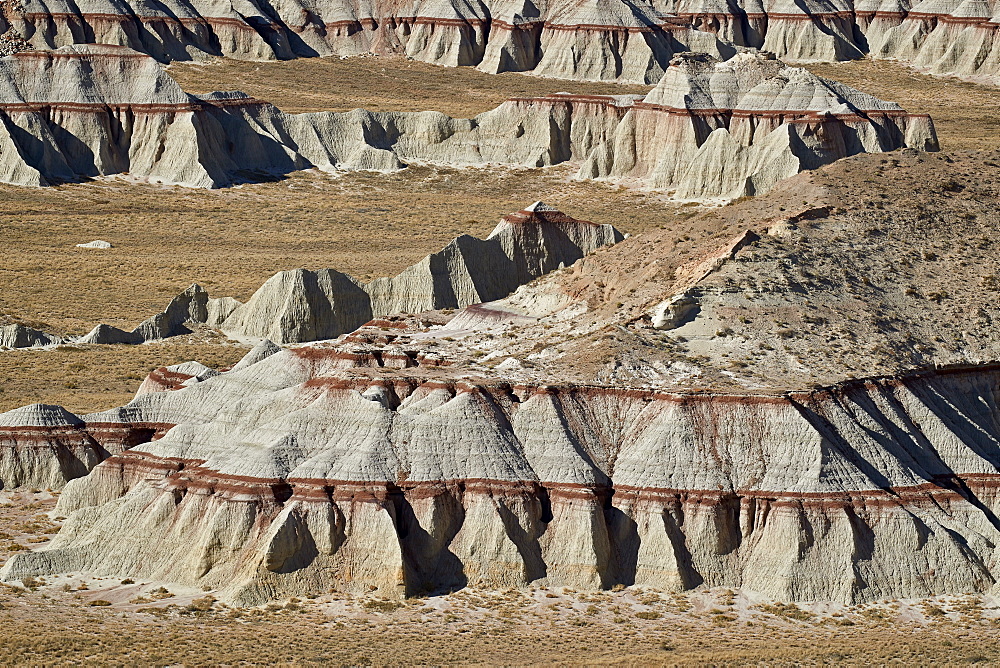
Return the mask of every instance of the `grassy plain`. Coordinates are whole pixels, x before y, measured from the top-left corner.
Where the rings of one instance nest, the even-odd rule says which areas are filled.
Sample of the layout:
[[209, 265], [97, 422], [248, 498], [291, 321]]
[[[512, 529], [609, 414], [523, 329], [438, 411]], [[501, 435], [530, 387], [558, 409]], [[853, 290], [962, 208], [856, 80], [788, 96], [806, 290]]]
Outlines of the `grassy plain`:
[[254, 97], [272, 102], [285, 112], [344, 111], [360, 108], [376, 111], [439, 111], [454, 117], [470, 117], [493, 108], [511, 97], [535, 97], [560, 92], [583, 94], [646, 94], [651, 86], [569, 81], [512, 73], [489, 75], [470, 67], [446, 68], [400, 57], [370, 57], [342, 59], [336, 57], [268, 62], [253, 62], [217, 59], [206, 64], [174, 63], [168, 70], [187, 92], [204, 93], [221, 90], [240, 90]]

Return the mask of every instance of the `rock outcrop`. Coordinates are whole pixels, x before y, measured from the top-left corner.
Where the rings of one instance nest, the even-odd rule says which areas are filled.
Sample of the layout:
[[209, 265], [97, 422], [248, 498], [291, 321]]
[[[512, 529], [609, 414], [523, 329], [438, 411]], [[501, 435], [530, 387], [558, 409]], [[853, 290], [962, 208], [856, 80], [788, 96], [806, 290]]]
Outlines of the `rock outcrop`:
[[134, 2], [113, 3], [101, 0], [84, 5], [58, 1], [26, 0], [21, 12], [10, 12], [7, 19], [13, 31], [23, 36], [32, 48], [48, 50], [76, 43], [93, 42], [125, 46], [166, 62], [218, 55], [255, 60], [375, 53], [390, 53], [447, 66], [477, 66], [487, 72], [519, 71], [564, 78], [655, 83], [674, 53], [691, 50], [730, 55], [734, 49], [709, 32], [696, 30], [677, 16], [664, 15], [651, 2], [546, 2], [514, 4], [503, 2], [385, 2], [355, 3], [336, 0], [327, 3], [269, 2], [241, 6], [169, 0], [155, 6]]
[[704, 55], [689, 54], [677, 58], [657, 86], [643, 100], [635, 102], [610, 134], [589, 151], [579, 174], [587, 178], [636, 179], [653, 189], [674, 190], [678, 199], [728, 199], [767, 192], [780, 180], [857, 153], [887, 151], [906, 146], [923, 150], [937, 150], [937, 139], [929, 117], [908, 114], [895, 105], [760, 54], [742, 53], [723, 63]]
[[634, 389], [441, 380], [401, 375], [379, 379], [351, 375], [355, 363], [339, 349], [309, 347], [275, 353], [257, 364], [169, 392], [145, 393], [123, 409], [86, 416], [80, 433], [113, 452], [124, 436], [147, 435], [145, 441], [100, 463], [90, 475], [67, 484], [56, 511], [70, 517], [49, 547], [13, 556], [2, 573], [6, 579], [71, 571], [156, 579], [219, 588], [226, 600], [246, 604], [331, 588], [394, 595], [430, 592], [464, 586], [515, 587], [531, 583], [591, 589], [631, 583], [678, 591], [702, 585], [740, 587], [775, 599], [851, 601], [989, 591], [997, 579], [1000, 413], [995, 400], [1000, 371], [996, 366], [845, 383], [821, 391], [773, 396], [693, 396]]
[[[860, 155], [785, 182], [768, 198], [752, 198], [690, 218], [690, 239], [678, 239], [673, 228], [631, 237], [518, 289], [502, 301], [470, 307], [447, 322], [404, 316], [378, 318], [341, 339], [280, 350], [265, 342], [232, 370], [212, 376], [193, 364], [157, 372], [146, 390], [121, 409], [52, 421], [110, 454], [86, 476], [67, 483], [56, 510], [69, 518], [51, 545], [12, 557], [2, 573], [6, 579], [79, 571], [213, 587], [229, 602], [245, 603], [332, 589], [394, 596], [475, 586], [506, 588], [531, 583], [589, 589], [634, 583], [674, 591], [704, 586], [736, 587], [779, 600], [859, 601], [998, 591], [1000, 528], [1000, 348], [996, 240], [995, 157], [940, 157], [908, 150], [894, 155], [896, 177], [865, 185], [882, 158]], [[696, 307], [671, 328], [652, 321], [658, 305], [683, 293]], [[935, 221], [913, 246], [913, 229], [930, 215]], [[6, 414], [0, 421], [9, 430], [33, 418]], [[22, 448], [22, 457], [47, 455], [49, 450]], [[886, 194], [884, 208], [859, 205]], [[55, 438], [35, 426], [37, 443]]]
[[74, 341], [78, 343], [111, 344], [136, 344], [191, 333], [190, 325], [205, 324], [211, 327], [218, 327], [234, 308], [235, 300], [227, 299], [210, 299], [207, 292], [200, 285], [194, 284], [172, 299], [165, 310], [147, 319], [129, 332], [104, 324], [97, 325], [87, 334]]
[[63, 339], [21, 324], [12, 324], [10, 325], [0, 326], [0, 348], [23, 348], [40, 347], [60, 343]]
[[267, 338], [278, 343], [292, 343], [334, 338], [357, 328], [373, 318], [398, 313], [418, 313], [439, 309], [457, 309], [507, 296], [518, 287], [560, 267], [567, 266], [602, 247], [621, 241], [623, 237], [614, 227], [574, 219], [540, 201], [520, 212], [505, 216], [485, 241], [465, 234], [394, 277], [376, 279], [364, 285], [334, 270], [309, 271], [297, 270], [281, 272], [270, 279], [243, 305], [239, 306], [220, 326], [227, 333], [238, 337]]
[[[137, 344], [191, 333], [200, 327], [219, 329], [236, 338], [273, 341], [282, 344], [331, 339], [356, 329], [373, 318], [394, 314], [460, 308], [505, 297], [520, 286], [554, 270], [568, 266], [594, 251], [622, 240], [624, 236], [613, 227], [575, 219], [540, 201], [503, 218], [485, 240], [463, 235], [394, 277], [378, 278], [365, 285], [333, 269], [282, 271], [268, 279], [244, 305], [230, 297], [212, 298], [196, 283], [172, 299], [166, 309], [127, 331], [103, 323], [96, 326], [85, 336], [65, 340], [83, 344]], [[60, 343], [63, 339], [15, 325], [0, 329], [0, 346], [14, 348]], [[265, 347], [260, 354], [274, 352]]]
[[235, 93], [189, 96], [151, 58], [120, 47], [74, 46], [51, 52], [27, 52], [0, 59], [0, 77], [7, 81], [0, 95], [0, 148], [0, 181], [35, 186], [88, 177], [124, 173], [153, 182], [200, 187], [220, 187], [253, 174], [281, 174], [304, 168], [394, 170], [410, 162], [432, 162], [461, 166], [491, 164], [542, 167], [566, 162], [580, 164], [580, 178], [610, 178], [645, 187], [676, 191], [679, 198], [727, 198], [763, 192], [781, 178], [858, 152], [893, 150], [904, 146], [935, 151], [936, 139], [929, 117], [908, 114], [896, 106], [758, 54], [744, 53], [722, 64], [706, 55], [679, 55], [656, 88], [647, 97], [557, 95], [536, 99], [514, 99], [472, 119], [454, 119], [435, 112], [368, 112], [284, 114], [270, 105]]
[[447, 66], [472, 65], [491, 73], [514, 71], [563, 78], [656, 83], [674, 54], [693, 50], [727, 58], [741, 47], [760, 48], [792, 61], [828, 61], [868, 56], [903, 60], [936, 73], [996, 77], [1000, 61], [996, 45], [998, 8], [987, 2], [925, 0], [914, 4], [908, 0], [877, 4], [846, 0], [690, 2], [685, 0], [508, 3], [494, 0], [474, 3], [406, 3], [378, 1], [362, 5], [335, 1], [317, 5], [283, 1], [241, 6], [167, 2], [156, 5], [100, 0], [85, 5], [30, 0], [8, 10], [3, 24], [8, 52], [29, 49], [49, 50], [77, 43], [103, 43], [129, 47], [165, 62], [221, 55], [249, 60], [388, 52]]

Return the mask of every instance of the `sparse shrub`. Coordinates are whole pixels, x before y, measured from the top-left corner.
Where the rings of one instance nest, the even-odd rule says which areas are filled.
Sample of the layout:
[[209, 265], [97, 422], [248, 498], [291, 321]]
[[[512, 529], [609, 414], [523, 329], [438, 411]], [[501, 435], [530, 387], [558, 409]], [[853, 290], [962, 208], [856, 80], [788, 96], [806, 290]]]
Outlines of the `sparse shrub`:
[[91, 607], [102, 607], [111, 606], [112, 604], [111, 602], [103, 599], [95, 599], [97, 600], [90, 601], [87, 605]]
[[377, 599], [370, 599], [363, 602], [363, 607], [368, 610], [386, 613], [390, 613], [404, 606], [402, 602], [393, 600]]
[[646, 620], [653, 620], [658, 619], [662, 617], [662, 613], [655, 611], [640, 611], [635, 613], [635, 617]]

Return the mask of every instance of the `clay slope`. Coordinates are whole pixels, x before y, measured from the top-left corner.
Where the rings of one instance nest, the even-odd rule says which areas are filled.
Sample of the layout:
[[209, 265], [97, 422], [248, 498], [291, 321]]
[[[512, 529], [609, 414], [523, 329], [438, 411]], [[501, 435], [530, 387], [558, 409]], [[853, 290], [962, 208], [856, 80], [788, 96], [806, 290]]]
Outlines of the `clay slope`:
[[[81, 433], [116, 454], [64, 489], [56, 512], [70, 517], [51, 546], [15, 556], [2, 571], [6, 579], [71, 571], [158, 579], [221, 589], [228, 600], [245, 604], [327, 589], [400, 595], [474, 586], [501, 588], [535, 583], [588, 589], [635, 583], [676, 591], [701, 585], [739, 587], [776, 599], [853, 601], [991, 590], [997, 575], [1000, 421], [995, 396], [1000, 377], [995, 366], [847, 383], [816, 392], [769, 396], [684, 395], [646, 389], [520, 384], [495, 373], [489, 381], [458, 381], [389, 353], [402, 342], [389, 323], [386, 347], [308, 347], [278, 352], [257, 363], [172, 391], [142, 394], [124, 408], [84, 417]], [[120, 453], [122, 440], [144, 441]]]
[[[637, 583], [675, 591], [704, 585], [738, 587], [776, 599], [849, 601], [997, 591], [1000, 495], [1000, 345], [995, 329], [999, 267], [995, 249], [996, 156], [931, 156], [910, 151], [891, 157], [859, 156], [787, 182], [769, 196], [707, 211], [689, 227], [624, 240], [493, 303], [469, 307], [441, 326], [402, 316], [374, 321], [339, 340], [278, 351], [265, 342], [234, 370], [214, 375], [197, 366], [162, 370], [127, 407], [51, 423], [50, 431], [68, 428], [113, 455], [64, 489], [58, 510], [70, 519], [52, 545], [10, 560], [4, 578], [82, 570], [211, 586], [240, 603], [328, 589], [408, 594], [466, 586], [509, 587], [533, 583], [589, 588]], [[35, 447], [18, 455], [44, 459], [55, 436], [35, 427]], [[0, 421], [9, 429], [31, 420], [7, 413]]]
[[518, 71], [565, 78], [656, 83], [675, 52], [698, 51], [729, 58], [739, 46], [763, 49], [790, 60], [823, 61], [851, 59], [866, 56], [904, 60], [937, 73], [996, 77], [1000, 63], [996, 45], [998, 7], [993, 2], [892, 0], [888, 2], [757, 0], [712, 1], [668, 0], [509, 3], [501, 0], [472, 3], [432, 2], [329, 2], [308, 5], [284, 0], [250, 5], [169, 2], [157, 4], [94, 2], [83, 4], [30, 0], [7, 10], [3, 28], [6, 49], [51, 49], [75, 43], [103, 43], [127, 46], [165, 62], [217, 55], [253, 59], [393, 53], [441, 65], [474, 65], [488, 72]]
[[129, 332], [102, 323], [82, 337], [66, 340], [16, 325], [0, 328], [0, 346], [15, 348], [54, 344], [66, 341], [83, 344], [136, 344], [188, 334], [208, 326], [240, 339], [268, 339], [283, 344], [334, 338], [355, 329], [371, 319], [397, 313], [418, 313], [439, 309], [455, 309], [505, 297], [518, 287], [552, 271], [567, 266], [600, 248], [622, 241], [623, 235], [613, 227], [575, 219], [541, 202], [536, 202], [522, 211], [505, 216], [485, 240], [463, 235], [394, 277], [380, 278], [366, 284], [333, 269], [313, 271], [301, 269], [280, 272], [266, 281], [244, 305], [231, 297], [212, 298], [196, 283], [170, 301], [165, 310], [145, 320]]
[[74, 43], [93, 42], [126, 46], [166, 62], [218, 55], [247, 59], [266, 59], [374, 53], [392, 53], [447, 66], [472, 65], [489, 72], [520, 71], [565, 78], [655, 83], [674, 53], [691, 50], [730, 55], [734, 49], [705, 31], [698, 31], [675, 16], [664, 15], [652, 3], [623, 1], [510, 3], [502, 0], [485, 2], [347, 2], [336, 0], [320, 3], [285, 1], [245, 4], [170, 1], [154, 5], [131, 2], [45, 2], [29, 0], [7, 15], [9, 33], [24, 38], [35, 49], [52, 49]]
[[0, 181], [25, 185], [43, 185], [72, 179], [128, 172], [130, 178], [197, 187], [217, 187], [260, 176], [308, 168], [396, 170], [409, 161], [442, 163], [459, 166], [493, 164], [541, 167], [567, 162], [581, 164], [579, 177], [613, 179], [645, 187], [668, 190], [685, 199], [729, 198], [766, 191], [779, 179], [861, 151], [885, 151], [907, 146], [934, 151], [938, 145], [929, 119], [758, 54], [741, 54], [724, 63], [690, 54], [679, 57], [647, 98], [557, 95], [536, 99], [514, 99], [472, 119], [454, 119], [435, 112], [370, 112], [283, 114], [272, 106], [235, 93], [218, 93], [201, 97], [186, 95], [152, 59], [120, 47], [74, 46], [47, 53], [29, 52], [0, 59], [0, 71], [7, 74], [6, 94], [0, 101], [0, 148]]

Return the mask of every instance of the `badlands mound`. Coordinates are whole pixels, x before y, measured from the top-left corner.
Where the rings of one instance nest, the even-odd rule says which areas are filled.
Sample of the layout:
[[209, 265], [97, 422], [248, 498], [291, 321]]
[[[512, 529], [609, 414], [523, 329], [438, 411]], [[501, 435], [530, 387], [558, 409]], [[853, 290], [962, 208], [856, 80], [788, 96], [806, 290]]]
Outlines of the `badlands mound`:
[[760, 54], [743, 53], [722, 63], [706, 55], [678, 55], [656, 88], [646, 96], [578, 96], [563, 94], [534, 99], [513, 99], [472, 119], [454, 119], [435, 112], [368, 112], [285, 114], [269, 104], [235, 93], [189, 96], [150, 58], [120, 46], [68, 46], [53, 52], [26, 52], [0, 59], [0, 74], [6, 81], [0, 107], [7, 128], [0, 135], [0, 182], [34, 186], [127, 172], [130, 178], [184, 186], [213, 187], [309, 168], [395, 171], [411, 161], [463, 166], [491, 164], [541, 167], [564, 163], [580, 164], [579, 177], [609, 179], [670, 192], [683, 199], [732, 198], [766, 191], [781, 179], [855, 153], [889, 151], [905, 146], [936, 151], [937, 143], [930, 119]]
[[239, 7], [200, 2], [151, 4], [99, 1], [80, 6], [74, 3], [31, 0], [8, 8], [2, 25], [6, 50], [51, 49], [84, 41], [128, 46], [165, 62], [219, 55], [250, 59], [390, 53], [448, 66], [473, 65], [487, 72], [517, 71], [564, 78], [656, 83], [674, 54], [691, 50], [728, 58], [740, 47], [760, 48], [792, 60], [830, 61], [870, 56], [903, 60], [938, 73], [995, 76], [998, 72], [996, 8], [993, 3], [931, 0], [876, 3], [793, 1], [673, 2], [652, 1], [558, 2], [513, 3], [397, 2], [304, 4], [297, 2], [261, 3]]
[[61, 414], [41, 428], [36, 417], [57, 409], [36, 406], [2, 417], [4, 429], [32, 429], [33, 457], [68, 431], [112, 454], [88, 475], [67, 484], [56, 511], [69, 518], [52, 545], [13, 557], [2, 571], [7, 579], [77, 570], [219, 588], [228, 600], [244, 603], [332, 588], [400, 596], [472, 585], [502, 588], [536, 583], [587, 589], [634, 583], [676, 591], [705, 586], [737, 587], [780, 600], [862, 600], [997, 591], [1000, 494], [1000, 382], [995, 228], [1000, 155], [945, 156], [906, 151], [889, 156], [862, 155], [786, 180], [766, 199], [745, 200], [704, 213], [700, 222], [715, 233], [697, 244], [668, 230], [627, 239], [521, 288], [504, 300], [468, 307], [443, 325], [426, 316], [377, 319], [343, 338], [279, 351], [265, 343], [232, 371], [212, 374], [194, 366], [160, 372], [128, 406], [78, 418]]
[[0, 328], [0, 347], [21, 348], [68, 342], [79, 344], [136, 344], [193, 333], [201, 328], [219, 329], [236, 339], [269, 339], [282, 344], [334, 338], [355, 329], [373, 318], [399, 313], [417, 313], [439, 309], [455, 309], [507, 296], [518, 287], [552, 271], [565, 267], [600, 248], [623, 240], [623, 235], [613, 227], [575, 219], [539, 201], [521, 211], [503, 217], [486, 240], [464, 235], [393, 277], [379, 278], [366, 284], [333, 269], [314, 271], [301, 269], [279, 272], [264, 283], [244, 305], [231, 297], [212, 298], [196, 283], [172, 299], [165, 310], [143, 321], [129, 332], [102, 323], [80, 338], [64, 339], [16, 325]]

